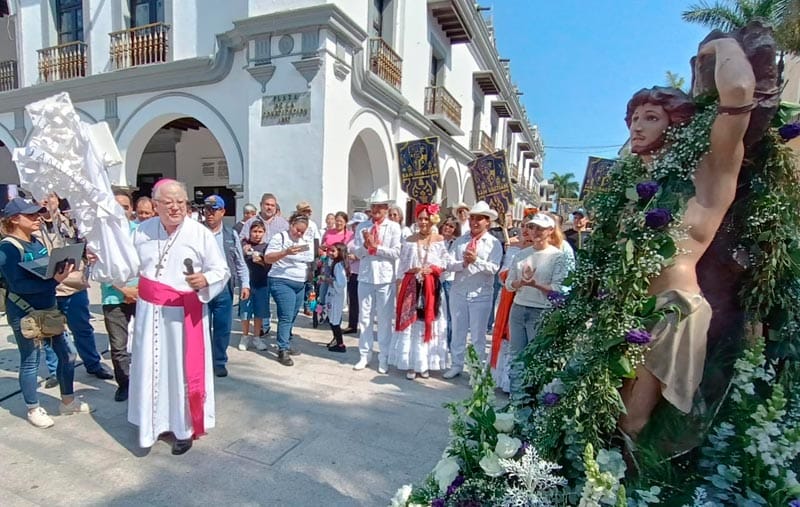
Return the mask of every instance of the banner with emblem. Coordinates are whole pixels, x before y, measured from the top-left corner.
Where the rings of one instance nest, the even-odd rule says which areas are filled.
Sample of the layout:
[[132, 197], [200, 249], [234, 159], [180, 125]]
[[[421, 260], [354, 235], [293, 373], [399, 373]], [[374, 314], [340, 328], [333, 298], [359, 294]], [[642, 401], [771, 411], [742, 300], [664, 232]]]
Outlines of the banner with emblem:
[[399, 171], [402, 190], [418, 203], [428, 204], [432, 202], [440, 185], [440, 175], [438, 163], [438, 137], [430, 137], [396, 144], [399, 163]]
[[579, 198], [582, 200], [585, 199], [586, 195], [604, 187], [606, 177], [613, 166], [616, 162], [616, 159], [609, 159], [592, 156], [588, 157], [587, 168], [585, 174], [584, 179]]
[[513, 203], [513, 196], [505, 158], [505, 151], [501, 150], [478, 158], [469, 163], [468, 166], [471, 172], [477, 200], [485, 200], [490, 207], [502, 215], [508, 211]]

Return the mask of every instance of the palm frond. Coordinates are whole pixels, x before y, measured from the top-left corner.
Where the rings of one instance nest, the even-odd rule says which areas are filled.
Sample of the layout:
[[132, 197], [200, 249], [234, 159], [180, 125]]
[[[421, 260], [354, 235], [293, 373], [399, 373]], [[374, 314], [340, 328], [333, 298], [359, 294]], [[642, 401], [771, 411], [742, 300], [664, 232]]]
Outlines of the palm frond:
[[739, 7], [733, 9], [721, 2], [717, 2], [713, 5], [709, 5], [706, 1], [702, 1], [698, 4], [692, 5], [688, 9], [682, 13], [682, 19], [688, 22], [695, 23], [718, 29], [725, 31], [730, 31], [745, 25], [749, 21], [742, 17]]

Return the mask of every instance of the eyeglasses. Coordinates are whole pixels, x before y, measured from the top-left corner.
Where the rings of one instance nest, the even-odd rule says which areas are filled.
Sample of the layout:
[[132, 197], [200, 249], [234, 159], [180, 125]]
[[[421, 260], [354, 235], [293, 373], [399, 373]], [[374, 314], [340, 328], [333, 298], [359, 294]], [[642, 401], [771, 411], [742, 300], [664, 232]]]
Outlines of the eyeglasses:
[[186, 200], [169, 201], [161, 200], [157, 200], [157, 202], [165, 207], [169, 208], [176, 207], [182, 208], [186, 206], [187, 202]]
[[[217, 209], [209, 206], [207, 206], [203, 208], [203, 213], [213, 213], [217, 211]], [[222, 209], [221, 207], [220, 209]]]

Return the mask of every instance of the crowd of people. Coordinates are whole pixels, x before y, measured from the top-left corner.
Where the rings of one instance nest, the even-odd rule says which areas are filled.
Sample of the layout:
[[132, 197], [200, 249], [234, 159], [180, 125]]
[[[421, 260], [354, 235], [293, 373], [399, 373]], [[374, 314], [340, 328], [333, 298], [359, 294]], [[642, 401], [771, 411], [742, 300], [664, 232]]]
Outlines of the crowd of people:
[[[551, 294], [569, 290], [562, 284], [575, 263], [574, 251], [588, 242], [584, 209], [577, 210], [566, 241], [557, 216], [531, 208], [516, 228], [510, 214], [501, 217], [482, 200], [471, 206], [459, 202], [447, 217], [437, 204], [416, 204], [409, 224], [382, 188], [367, 198], [368, 208], [349, 215], [343, 211], [327, 214], [322, 229], [313, 221], [311, 204], [300, 201], [289, 216], [282, 213], [276, 196], [265, 192], [258, 207], [246, 203], [241, 220], [232, 227], [225, 223], [226, 201], [219, 194], [205, 197], [194, 213], [184, 185], [171, 179], [158, 182], [152, 196], [133, 200], [124, 190], [115, 191], [115, 198], [129, 219], [132, 241], [140, 260], [139, 277], [120, 285], [101, 285], [103, 316], [108, 334], [113, 373], [102, 365], [90, 321], [87, 272], [101, 252], [87, 252], [82, 262], [66, 266], [51, 279], [42, 279], [19, 267], [20, 262], [46, 256], [52, 249], [81, 240], [53, 193], [40, 205], [14, 197], [0, 215], [4, 239], [0, 243], [0, 273], [7, 291], [7, 315], [21, 353], [20, 382], [31, 425], [45, 429], [54, 423], [37, 399], [37, 369], [42, 355], [51, 373], [44, 386], [62, 388], [61, 414], [90, 413], [90, 406], [72, 395], [76, 351], [90, 375], [117, 381], [115, 400], [129, 403], [128, 420], [139, 427], [139, 445], [150, 448], [161, 435], [171, 435], [174, 455], [186, 452], [194, 440], [214, 425], [214, 377], [226, 377], [235, 307], [241, 322], [240, 350], [268, 351], [268, 338], [275, 339], [279, 364], [292, 367], [299, 350], [292, 344], [298, 314], [314, 315], [315, 321], [329, 324], [332, 336], [326, 350], [336, 354], [348, 351], [343, 335], [358, 334], [357, 371], [369, 367], [377, 351], [377, 372], [384, 374], [394, 367], [411, 380], [429, 378], [433, 371], [450, 380], [464, 372], [467, 344], [471, 341], [482, 363], [490, 362], [499, 385], [507, 391], [516, 389], [514, 358], [533, 337], [542, 313], [553, 305]], [[29, 311], [56, 308], [65, 316], [64, 332], [32, 339], [23, 336], [19, 322]], [[487, 351], [486, 334], [492, 334], [491, 360]], [[272, 302], [278, 324], [272, 329]]]

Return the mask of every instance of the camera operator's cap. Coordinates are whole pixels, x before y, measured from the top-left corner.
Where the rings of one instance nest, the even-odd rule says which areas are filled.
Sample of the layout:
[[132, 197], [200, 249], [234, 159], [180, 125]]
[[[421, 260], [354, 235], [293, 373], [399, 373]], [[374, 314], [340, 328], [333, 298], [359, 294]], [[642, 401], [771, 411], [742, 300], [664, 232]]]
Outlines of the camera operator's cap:
[[555, 222], [552, 217], [546, 214], [542, 213], [536, 213], [531, 219], [526, 222], [529, 224], [534, 224], [540, 227], [545, 228], [555, 228]]
[[311, 204], [307, 201], [301, 201], [296, 204], [296, 211], [300, 212], [313, 210]]
[[368, 220], [368, 218], [366, 214], [362, 212], [357, 212], [352, 215], [352, 216], [350, 220], [348, 221], [347, 225], [351, 225], [358, 224], [364, 222]]
[[2, 211], [0, 215], [3, 218], [9, 218], [16, 215], [26, 215], [42, 213], [46, 212], [46, 208], [44, 207], [16, 196], [15, 198], [11, 199]]
[[216, 210], [225, 209], [225, 203], [223, 199], [218, 195], [214, 194], [209, 196], [204, 199], [204, 206]]
[[572, 213], [573, 216], [577, 214], [581, 215], [582, 217], [586, 217], [587, 215], [587, 214], [584, 208], [579, 208], [575, 210]]

